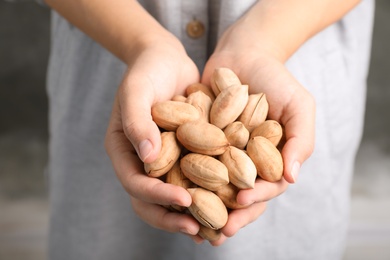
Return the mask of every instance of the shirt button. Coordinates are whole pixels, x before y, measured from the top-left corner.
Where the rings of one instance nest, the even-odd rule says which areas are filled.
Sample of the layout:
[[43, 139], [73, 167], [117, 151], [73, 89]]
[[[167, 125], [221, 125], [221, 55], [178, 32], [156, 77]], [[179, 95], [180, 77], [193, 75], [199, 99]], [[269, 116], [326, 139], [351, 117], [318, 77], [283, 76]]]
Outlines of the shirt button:
[[187, 24], [186, 31], [188, 35], [192, 38], [197, 39], [195, 38], [199, 38], [204, 35], [205, 28], [202, 22], [199, 21], [195, 19], [193, 20]]

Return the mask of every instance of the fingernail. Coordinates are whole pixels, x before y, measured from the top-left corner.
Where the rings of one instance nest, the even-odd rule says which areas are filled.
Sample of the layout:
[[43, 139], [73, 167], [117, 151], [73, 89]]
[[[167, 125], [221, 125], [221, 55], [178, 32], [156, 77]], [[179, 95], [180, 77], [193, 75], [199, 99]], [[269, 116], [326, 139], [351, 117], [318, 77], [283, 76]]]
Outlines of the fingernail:
[[297, 161], [295, 161], [292, 168], [291, 173], [291, 175], [294, 181], [294, 184], [297, 180], [300, 169], [300, 163]]
[[145, 161], [148, 157], [152, 151], [153, 149], [153, 147], [150, 141], [146, 139], [147, 140], [144, 140], [139, 143], [138, 150], [139, 156], [142, 161]]

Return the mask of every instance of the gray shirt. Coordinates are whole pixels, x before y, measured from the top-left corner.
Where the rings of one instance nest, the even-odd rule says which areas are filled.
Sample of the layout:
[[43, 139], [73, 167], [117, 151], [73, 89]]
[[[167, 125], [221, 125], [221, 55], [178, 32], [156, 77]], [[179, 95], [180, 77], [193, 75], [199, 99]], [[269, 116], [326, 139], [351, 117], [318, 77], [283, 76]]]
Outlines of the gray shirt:
[[[120, 83], [125, 67], [119, 60], [56, 13], [52, 12], [52, 46], [48, 74], [48, 93], [50, 104], [50, 147], [49, 151], [50, 209], [51, 214], [49, 248], [50, 259], [146, 259], [267, 259], [328, 259], [333, 260], [342, 258], [349, 218], [349, 191], [355, 155], [361, 138], [364, 112], [366, 79], [369, 59], [373, 11], [373, 0], [366, 0], [341, 20], [310, 39], [288, 60], [287, 67], [293, 74], [314, 96], [317, 104], [316, 145], [313, 155], [302, 167], [298, 183], [290, 186], [285, 193], [269, 202], [267, 210], [258, 220], [244, 228], [217, 249], [207, 243], [197, 245], [190, 239], [180, 234], [173, 234], [154, 229], [141, 221], [132, 210], [128, 196], [116, 178], [103, 146], [105, 133], [115, 92]], [[146, 0], [140, 2], [149, 12], [182, 41], [189, 55], [201, 69], [214, 47], [220, 34], [256, 1], [213, 0], [182, 1], [168, 0]], [[188, 36], [184, 27], [195, 17], [206, 25], [206, 33], [196, 40]]]

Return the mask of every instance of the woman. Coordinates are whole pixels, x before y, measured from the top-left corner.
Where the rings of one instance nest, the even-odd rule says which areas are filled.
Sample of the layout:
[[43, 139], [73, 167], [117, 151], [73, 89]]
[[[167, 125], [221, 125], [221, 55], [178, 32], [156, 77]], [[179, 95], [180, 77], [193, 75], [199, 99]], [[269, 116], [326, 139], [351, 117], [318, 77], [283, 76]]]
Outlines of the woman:
[[[50, 102], [50, 181], [51, 213], [49, 259], [236, 259], [240, 257], [251, 259], [342, 259], [348, 220], [349, 187], [353, 169], [354, 158], [361, 136], [373, 9], [373, 1], [300, 0], [190, 1], [131, 1], [127, 0], [107, 1], [45, 0], [52, 9], [52, 45], [48, 76], [48, 90]], [[152, 162], [160, 152], [161, 142], [157, 126], [151, 120], [150, 109], [153, 104], [182, 93], [189, 84], [201, 81], [208, 85], [211, 74], [218, 67], [229, 67], [249, 86], [251, 93], [265, 92], [270, 105], [269, 117], [283, 123], [287, 140], [282, 152], [284, 163], [284, 178], [277, 183], [257, 182], [255, 189], [240, 192], [237, 200], [248, 208], [231, 212], [221, 238], [210, 246], [197, 236], [199, 225], [189, 216], [170, 212], [160, 205], [190, 206], [192, 200], [186, 191], [147, 177], [143, 172], [142, 162]], [[187, 234], [197, 243], [180, 234]]]

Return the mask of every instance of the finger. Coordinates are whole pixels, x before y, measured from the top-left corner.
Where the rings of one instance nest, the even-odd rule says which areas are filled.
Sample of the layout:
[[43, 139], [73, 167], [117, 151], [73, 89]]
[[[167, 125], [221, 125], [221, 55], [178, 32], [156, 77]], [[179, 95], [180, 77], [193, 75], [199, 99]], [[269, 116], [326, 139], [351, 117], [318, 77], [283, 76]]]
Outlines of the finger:
[[242, 209], [233, 210], [229, 215], [227, 224], [221, 230], [223, 234], [227, 237], [231, 237], [233, 236], [242, 228], [256, 220], [265, 210], [266, 208], [266, 203], [264, 202], [258, 202], [260, 203], [255, 203], [246, 208]]
[[258, 178], [255, 183], [255, 187], [252, 189], [248, 189], [240, 190], [237, 196], [237, 202], [242, 205], [247, 206], [253, 204], [253, 203], [264, 202], [268, 201], [278, 196], [283, 193], [287, 189], [289, 184], [285, 179], [281, 179], [280, 181], [272, 183]]
[[106, 150], [110, 158], [118, 178], [125, 189], [130, 195], [148, 202], [163, 205], [173, 205], [171, 204], [187, 207], [191, 204], [191, 196], [186, 190], [180, 187], [162, 182], [162, 181], [156, 178], [149, 177], [145, 174], [143, 164], [138, 157], [132, 145], [125, 135], [123, 130], [121, 127], [121, 116], [118, 110], [118, 103], [116, 99], [106, 136], [105, 144]]
[[176, 94], [183, 94], [186, 87], [191, 84], [199, 80], [199, 74], [194, 63], [187, 57], [186, 62], [174, 65], [179, 67], [179, 72], [175, 71], [171, 62], [161, 62], [145, 68], [144, 64], [148, 64], [147, 61], [154, 62], [154, 59], [145, 54], [145, 63], [133, 66], [128, 71], [119, 89], [119, 100], [124, 131], [127, 137], [133, 145], [138, 155], [143, 162], [153, 162], [157, 157], [161, 148], [161, 141], [159, 129], [152, 118], [151, 111], [153, 104], [162, 101], [170, 99]]
[[201, 237], [202, 236], [196, 235], [188, 235], [187, 233], [187, 236], [191, 238], [196, 244], [201, 244], [206, 240]]
[[218, 240], [214, 241], [210, 241], [210, 243], [211, 245], [216, 247], [222, 245], [227, 239], [227, 237], [223, 234], [221, 234], [220, 238]]
[[143, 74], [137, 73], [137, 71], [133, 71], [128, 73], [119, 89], [118, 95], [120, 112], [123, 127], [125, 135], [129, 139], [136, 151], [140, 159], [144, 162], [153, 162], [157, 157], [161, 148], [161, 143], [160, 132], [156, 124], [153, 122], [151, 114], [151, 108], [154, 102], [155, 94], [153, 91], [155, 83], [146, 76], [142, 77]]
[[174, 233], [180, 232], [192, 236], [196, 236], [199, 230], [199, 224], [194, 218], [189, 215], [180, 213], [172, 212], [161, 206], [154, 204], [147, 203], [135, 198], [131, 199], [134, 210], [140, 218], [151, 226], [159, 229]]
[[[191, 196], [184, 188], [174, 185], [162, 182], [160, 179], [146, 176], [144, 172], [143, 164], [135, 153], [128, 152], [122, 153], [117, 150], [111, 156], [115, 171], [118, 177], [125, 189], [130, 195], [148, 202], [163, 205], [175, 205], [187, 207], [191, 205]], [[127, 139], [126, 138], [123, 134], [123, 139]]]
[[308, 92], [300, 92], [297, 97], [292, 97], [292, 101], [286, 109], [287, 113], [281, 119], [283, 125], [285, 126], [286, 142], [283, 147], [282, 152], [284, 167], [284, 178], [290, 183], [296, 183], [300, 168], [300, 167], [305, 160], [310, 157], [314, 149], [315, 133], [315, 103], [313, 98]]

